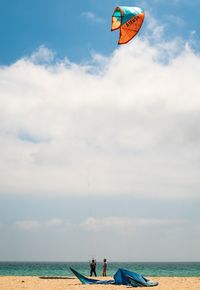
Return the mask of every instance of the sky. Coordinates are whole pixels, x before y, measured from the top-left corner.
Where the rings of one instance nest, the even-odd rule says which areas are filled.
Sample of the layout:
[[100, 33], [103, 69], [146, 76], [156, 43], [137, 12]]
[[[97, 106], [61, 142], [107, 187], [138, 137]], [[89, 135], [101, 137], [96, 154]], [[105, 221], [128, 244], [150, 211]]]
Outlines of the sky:
[[[102, 261], [105, 257], [110, 261], [200, 261], [200, 193], [200, 89], [199, 85], [200, 67], [200, 37], [199, 0], [176, 0], [168, 2], [163, 0], [133, 1], [102, 1], [91, 0], [79, 1], [49, 0], [19, 1], [0, 0], [0, 226], [0, 261], [87, 261], [93, 257]], [[138, 35], [127, 45], [117, 46], [119, 31], [110, 32], [112, 13], [116, 5], [139, 6], [145, 9], [145, 21]]]

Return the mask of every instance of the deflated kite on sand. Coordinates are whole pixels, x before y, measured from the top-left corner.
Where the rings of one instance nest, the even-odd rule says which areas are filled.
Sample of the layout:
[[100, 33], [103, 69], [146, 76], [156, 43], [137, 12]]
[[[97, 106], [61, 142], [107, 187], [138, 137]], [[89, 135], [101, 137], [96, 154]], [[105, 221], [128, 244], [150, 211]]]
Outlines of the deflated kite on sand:
[[75, 270], [71, 268], [70, 267], [71, 270], [78, 279], [84, 284], [102, 284], [106, 285], [110, 284], [117, 285], [125, 285], [135, 287], [144, 287], [157, 286], [158, 284], [158, 282], [151, 281], [147, 279], [143, 276], [134, 272], [132, 272], [128, 270], [122, 269], [118, 269], [118, 270], [113, 277], [115, 279], [111, 280], [100, 280], [88, 278], [79, 273]]

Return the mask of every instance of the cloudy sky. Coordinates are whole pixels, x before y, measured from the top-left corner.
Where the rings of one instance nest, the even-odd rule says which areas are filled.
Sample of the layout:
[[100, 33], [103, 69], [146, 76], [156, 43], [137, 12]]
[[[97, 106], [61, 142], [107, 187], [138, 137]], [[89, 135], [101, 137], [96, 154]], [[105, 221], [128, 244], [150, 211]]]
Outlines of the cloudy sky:
[[165, 0], [135, 1], [133, 5], [145, 8], [146, 18], [141, 31], [129, 44], [117, 47], [119, 32], [110, 32], [111, 16], [116, 4], [131, 5], [131, 1], [86, 0], [82, 1], [46, 0], [20, 1], [0, 0], [0, 238], [0, 261], [86, 261], [92, 257], [101, 260], [105, 257], [113, 261], [199, 261], [200, 227], [200, 88], [200, 39], [199, 0], [174, 0], [167, 4]]

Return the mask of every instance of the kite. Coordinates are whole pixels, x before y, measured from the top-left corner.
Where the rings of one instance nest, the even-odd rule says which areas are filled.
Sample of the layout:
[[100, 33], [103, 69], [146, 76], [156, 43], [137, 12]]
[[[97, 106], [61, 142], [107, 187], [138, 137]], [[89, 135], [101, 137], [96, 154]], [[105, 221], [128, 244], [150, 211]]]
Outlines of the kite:
[[126, 285], [130, 287], [148, 287], [157, 286], [159, 282], [155, 282], [147, 279], [143, 276], [134, 272], [124, 269], [118, 269], [113, 278], [115, 279], [111, 280], [98, 280], [96, 279], [88, 278], [84, 276], [75, 270], [71, 268], [70, 269], [74, 274], [82, 283], [83, 284], [92, 284], [111, 285]]
[[112, 17], [112, 24], [111, 31], [115, 30], [120, 29], [120, 34], [118, 44], [125, 44], [127, 43], [137, 34], [141, 27], [144, 19], [144, 10], [138, 7], [135, 7], [117, 6], [114, 11]]

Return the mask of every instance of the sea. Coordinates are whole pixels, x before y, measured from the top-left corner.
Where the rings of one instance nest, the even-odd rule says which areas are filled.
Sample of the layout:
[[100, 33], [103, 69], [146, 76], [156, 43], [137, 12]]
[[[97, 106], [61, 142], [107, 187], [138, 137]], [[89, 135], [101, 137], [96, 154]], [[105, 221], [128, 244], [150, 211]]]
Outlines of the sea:
[[[20, 276], [59, 277], [69, 277], [74, 276], [70, 269], [70, 266], [79, 272], [84, 275], [89, 275], [89, 262], [0, 262], [0, 276]], [[122, 268], [139, 273], [145, 276], [149, 276], [154, 277], [158, 276], [165, 277], [200, 277], [200, 262], [108, 262], [108, 266], [107, 275], [112, 277], [118, 269], [118, 268]], [[97, 263], [97, 275], [101, 276], [102, 270], [102, 263]]]

